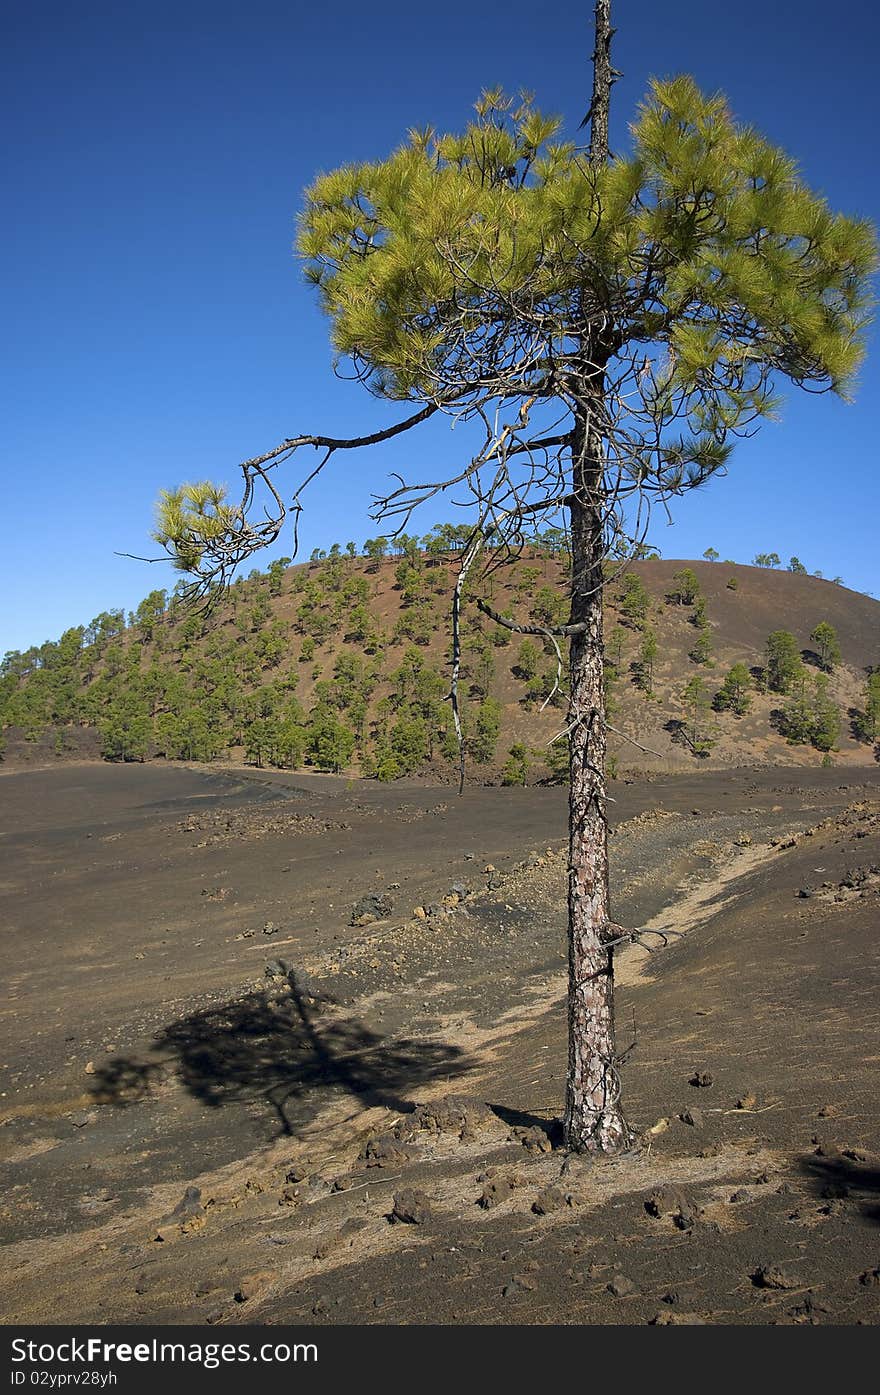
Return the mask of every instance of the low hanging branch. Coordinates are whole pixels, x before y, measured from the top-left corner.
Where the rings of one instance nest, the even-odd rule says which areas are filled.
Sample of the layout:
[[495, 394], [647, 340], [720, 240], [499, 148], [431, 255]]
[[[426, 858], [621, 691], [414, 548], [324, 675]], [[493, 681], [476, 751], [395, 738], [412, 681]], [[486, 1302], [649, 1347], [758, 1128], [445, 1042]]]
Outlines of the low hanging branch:
[[[239, 463], [244, 485], [241, 501], [236, 508], [227, 503], [225, 489], [208, 484], [188, 485], [161, 494], [159, 507], [160, 525], [154, 535], [178, 568], [195, 576], [194, 590], [203, 593], [215, 585], [225, 586], [234, 571], [245, 560], [277, 540], [290, 513], [294, 520], [293, 554], [298, 553], [298, 518], [302, 509], [301, 496], [337, 451], [354, 450], [386, 442], [416, 427], [440, 410], [439, 404], [430, 403], [406, 419], [391, 426], [358, 437], [342, 438], [312, 433], [288, 438], [273, 449]], [[286, 503], [268, 473], [305, 445], [325, 451], [322, 457]], [[258, 484], [265, 486], [272, 508], [263, 505], [263, 519], [250, 523]]]

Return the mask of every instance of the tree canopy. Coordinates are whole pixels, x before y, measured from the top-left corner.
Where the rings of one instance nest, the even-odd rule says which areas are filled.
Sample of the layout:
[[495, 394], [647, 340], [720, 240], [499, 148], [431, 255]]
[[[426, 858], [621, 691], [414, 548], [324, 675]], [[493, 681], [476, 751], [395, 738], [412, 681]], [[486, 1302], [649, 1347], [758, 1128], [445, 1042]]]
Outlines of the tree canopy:
[[[604, 373], [600, 421], [606, 470], [617, 504], [629, 494], [673, 494], [704, 481], [726, 464], [734, 436], [774, 409], [774, 377], [846, 393], [862, 358], [862, 333], [871, 304], [868, 280], [877, 253], [870, 223], [835, 213], [803, 183], [792, 160], [732, 116], [722, 96], [703, 94], [690, 77], [652, 84], [631, 128], [632, 150], [602, 163], [560, 135], [560, 120], [495, 90], [481, 96], [474, 119], [457, 135], [416, 129], [386, 160], [348, 165], [318, 178], [307, 193], [297, 244], [330, 321], [333, 344], [374, 394], [422, 405], [422, 412], [391, 429], [405, 430], [436, 410], [485, 419], [487, 442], [456, 478], [470, 485], [485, 526], [522, 528], [522, 487], [509, 462], [526, 453], [530, 509], [558, 510], [568, 491], [561, 461], [585, 375]], [[276, 537], [286, 512], [267, 473], [302, 443], [337, 448], [384, 439], [380, 432], [355, 442], [300, 436], [243, 465], [246, 492], [239, 509], [206, 482], [164, 493], [156, 536], [180, 565], [205, 581]], [[260, 481], [275, 495], [274, 518], [249, 525], [244, 519]], [[500, 432], [485, 416], [489, 402], [515, 400], [520, 414]], [[406, 509], [437, 491], [430, 485], [401, 492]]]

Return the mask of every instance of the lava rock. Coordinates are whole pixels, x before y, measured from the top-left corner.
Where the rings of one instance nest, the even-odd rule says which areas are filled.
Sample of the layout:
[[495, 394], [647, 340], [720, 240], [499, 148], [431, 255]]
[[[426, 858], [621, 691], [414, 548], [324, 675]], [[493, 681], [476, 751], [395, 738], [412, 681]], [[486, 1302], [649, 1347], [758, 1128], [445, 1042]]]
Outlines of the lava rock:
[[360, 1161], [364, 1161], [367, 1167], [376, 1167], [381, 1168], [402, 1166], [411, 1160], [411, 1153], [392, 1134], [384, 1134], [371, 1139], [367, 1143], [360, 1156]]
[[393, 1222], [420, 1225], [429, 1220], [432, 1214], [431, 1204], [429, 1199], [424, 1192], [413, 1188], [406, 1188], [394, 1194], [392, 1211], [390, 1218]]
[[279, 1276], [275, 1271], [263, 1270], [244, 1276], [234, 1294], [235, 1301], [240, 1304], [246, 1303], [263, 1294]]
[[649, 1320], [649, 1325], [706, 1325], [706, 1320], [697, 1314], [675, 1313], [668, 1310], [662, 1310]]
[[560, 1210], [571, 1204], [570, 1197], [560, 1188], [556, 1186], [548, 1186], [539, 1193], [534, 1202], [531, 1209], [536, 1215], [543, 1216]]
[[201, 1203], [201, 1188], [190, 1184], [185, 1190], [184, 1195], [171, 1214], [173, 1218], [181, 1222], [203, 1217], [205, 1213], [204, 1208]]
[[393, 910], [393, 900], [385, 894], [368, 893], [359, 900], [352, 908], [349, 921], [350, 926], [358, 927], [370, 924], [377, 920], [387, 918]]
[[779, 1290], [790, 1290], [798, 1287], [798, 1281], [787, 1273], [780, 1265], [773, 1263], [760, 1266], [750, 1276], [753, 1284], [757, 1287], [761, 1288]]
[[511, 1138], [519, 1140], [526, 1151], [533, 1153], [548, 1153], [552, 1151], [553, 1143], [546, 1130], [537, 1125], [527, 1128], [517, 1128], [512, 1131]]

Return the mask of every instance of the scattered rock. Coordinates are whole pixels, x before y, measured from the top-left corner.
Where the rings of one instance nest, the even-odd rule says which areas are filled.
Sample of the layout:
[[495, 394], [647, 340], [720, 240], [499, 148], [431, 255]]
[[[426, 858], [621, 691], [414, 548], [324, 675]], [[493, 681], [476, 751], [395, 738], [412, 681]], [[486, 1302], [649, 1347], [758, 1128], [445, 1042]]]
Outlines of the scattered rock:
[[360, 1156], [360, 1161], [364, 1162], [368, 1168], [373, 1167], [384, 1168], [399, 1167], [410, 1161], [412, 1156], [409, 1150], [398, 1141], [392, 1134], [388, 1133], [371, 1139], [367, 1143]]
[[350, 915], [349, 924], [354, 927], [361, 927], [386, 918], [390, 915], [393, 909], [393, 900], [385, 894], [368, 893], [359, 900], [353, 907]]
[[201, 1203], [201, 1188], [190, 1184], [185, 1190], [183, 1197], [171, 1213], [172, 1217], [182, 1223], [197, 1218], [204, 1217], [205, 1210]]
[[506, 1284], [502, 1290], [502, 1298], [509, 1298], [514, 1297], [524, 1292], [534, 1291], [537, 1286], [536, 1282], [531, 1278], [524, 1275], [515, 1275], [510, 1283]]
[[677, 1188], [669, 1185], [655, 1188], [645, 1202], [644, 1206], [647, 1214], [655, 1218], [669, 1217], [678, 1229], [689, 1230], [695, 1225], [702, 1213], [701, 1208], [689, 1197]]
[[747, 1091], [737, 1099], [735, 1107], [740, 1110], [753, 1110], [757, 1102], [757, 1097], [755, 1093], [751, 1091]]
[[696, 1224], [703, 1214], [700, 1207], [693, 1205], [688, 1206], [684, 1206], [676, 1213], [672, 1216], [673, 1223], [678, 1230], [685, 1231], [691, 1230]]
[[698, 1129], [703, 1127], [704, 1119], [703, 1112], [695, 1108], [689, 1108], [678, 1115], [679, 1119], [688, 1126]]
[[866, 1287], [873, 1287], [880, 1286], [880, 1267], [863, 1271], [859, 1277], [859, 1283]]
[[870, 1159], [870, 1155], [865, 1149], [848, 1147], [842, 1150], [842, 1155], [849, 1160], [861, 1163], [867, 1163]]
[[393, 1222], [422, 1225], [431, 1218], [432, 1213], [430, 1200], [423, 1191], [412, 1188], [405, 1188], [394, 1195], [390, 1218]]
[[244, 1276], [234, 1294], [235, 1301], [240, 1304], [248, 1302], [262, 1295], [278, 1277], [275, 1271], [263, 1270]]
[[507, 1176], [487, 1178], [484, 1183], [483, 1190], [477, 1200], [477, 1204], [486, 1210], [491, 1209], [508, 1199], [517, 1186], [521, 1185], [521, 1179], [514, 1175], [505, 1175]]
[[612, 1279], [607, 1285], [607, 1291], [615, 1297], [619, 1298], [628, 1296], [632, 1294], [636, 1291], [636, 1287], [632, 1280], [628, 1278], [625, 1274], [619, 1274]]
[[812, 1141], [816, 1146], [814, 1151], [816, 1156], [836, 1161], [842, 1158], [843, 1154], [843, 1150], [837, 1142], [829, 1140], [822, 1140], [817, 1135], [813, 1135]]
[[571, 1204], [571, 1197], [557, 1186], [551, 1185], [541, 1191], [535, 1199], [531, 1209], [536, 1215], [543, 1216], [559, 1211]]
[[676, 1313], [666, 1310], [662, 1310], [649, 1320], [649, 1325], [706, 1325], [706, 1319], [696, 1314]]
[[697, 1088], [708, 1088], [712, 1086], [714, 1082], [713, 1077], [708, 1071], [695, 1071], [688, 1081], [690, 1085]]
[[462, 1139], [471, 1138], [480, 1130], [490, 1126], [500, 1126], [500, 1120], [484, 1102], [465, 1097], [449, 1096], [444, 1098], [416, 1106], [415, 1110], [396, 1125], [393, 1131], [395, 1137], [404, 1141], [413, 1141], [424, 1131], [436, 1134], [451, 1133]]
[[644, 1208], [648, 1215], [657, 1218], [673, 1214], [684, 1208], [690, 1209], [691, 1202], [679, 1189], [668, 1185], [664, 1185], [654, 1189], [644, 1203]]
[[314, 1259], [320, 1261], [327, 1258], [342, 1246], [344, 1239], [340, 1231], [335, 1231], [318, 1238], [313, 1254]]
[[761, 1288], [779, 1290], [789, 1290], [799, 1287], [798, 1280], [790, 1275], [778, 1264], [772, 1263], [767, 1265], [759, 1266], [750, 1276], [753, 1284], [757, 1287]]
[[526, 1128], [514, 1128], [511, 1132], [511, 1140], [519, 1139], [526, 1151], [533, 1153], [548, 1153], [552, 1151], [553, 1144], [546, 1130], [538, 1125]]

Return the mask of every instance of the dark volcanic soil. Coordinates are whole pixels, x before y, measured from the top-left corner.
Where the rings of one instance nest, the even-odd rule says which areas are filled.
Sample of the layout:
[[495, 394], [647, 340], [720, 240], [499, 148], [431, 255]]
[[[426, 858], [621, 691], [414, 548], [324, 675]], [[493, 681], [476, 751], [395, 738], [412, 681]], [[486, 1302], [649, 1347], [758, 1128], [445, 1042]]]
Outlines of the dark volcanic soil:
[[[880, 773], [809, 770], [693, 774], [613, 787], [615, 918], [676, 933], [665, 950], [619, 955], [618, 1017], [625, 1100], [639, 1141], [623, 1159], [569, 1159], [553, 1145], [565, 1077], [564, 793], [559, 790], [425, 790], [283, 775], [86, 764], [0, 777], [3, 1026], [0, 1146], [6, 1178], [2, 1204], [6, 1321], [638, 1323], [876, 1322], [880, 1309], [880, 1168], [877, 1095], [880, 872]], [[352, 926], [352, 907], [367, 894], [391, 900], [383, 919]]]

